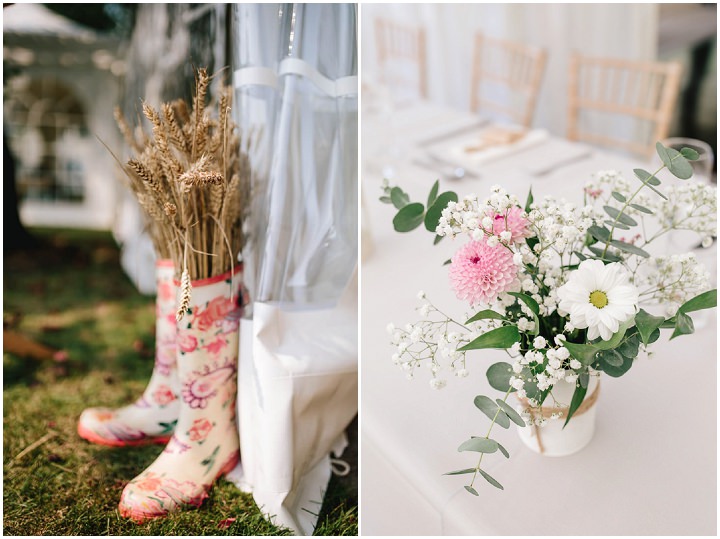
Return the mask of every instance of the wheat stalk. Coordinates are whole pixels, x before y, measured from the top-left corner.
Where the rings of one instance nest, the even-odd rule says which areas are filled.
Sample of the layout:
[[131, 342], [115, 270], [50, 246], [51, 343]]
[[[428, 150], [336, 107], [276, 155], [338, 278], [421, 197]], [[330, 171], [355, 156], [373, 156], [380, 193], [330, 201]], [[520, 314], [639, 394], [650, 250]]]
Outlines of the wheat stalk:
[[255, 142], [242, 137], [230, 117], [232, 93], [228, 87], [222, 86], [215, 106], [207, 104], [210, 77], [203, 68], [196, 73], [196, 86], [191, 108], [183, 99], [164, 103], [157, 109], [146, 103], [142, 103], [142, 111], [151, 128], [148, 134], [139, 126], [133, 130], [119, 111], [115, 111], [116, 122], [133, 156], [124, 167], [130, 187], [148, 218], [148, 228], [157, 253], [164, 258], [172, 258], [181, 277], [181, 295], [178, 316], [182, 316], [187, 309], [192, 281], [220, 275], [232, 269], [243, 244], [242, 221], [246, 213], [252, 171], [247, 153]]

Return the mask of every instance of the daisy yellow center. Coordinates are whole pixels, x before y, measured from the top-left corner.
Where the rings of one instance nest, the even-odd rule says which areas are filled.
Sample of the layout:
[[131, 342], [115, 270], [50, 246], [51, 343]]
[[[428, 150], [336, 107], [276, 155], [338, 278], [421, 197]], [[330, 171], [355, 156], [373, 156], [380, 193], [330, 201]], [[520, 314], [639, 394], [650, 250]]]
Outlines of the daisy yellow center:
[[589, 297], [590, 303], [596, 307], [596, 308], [601, 309], [605, 307], [608, 303], [608, 298], [605, 292], [597, 290], [591, 293]]

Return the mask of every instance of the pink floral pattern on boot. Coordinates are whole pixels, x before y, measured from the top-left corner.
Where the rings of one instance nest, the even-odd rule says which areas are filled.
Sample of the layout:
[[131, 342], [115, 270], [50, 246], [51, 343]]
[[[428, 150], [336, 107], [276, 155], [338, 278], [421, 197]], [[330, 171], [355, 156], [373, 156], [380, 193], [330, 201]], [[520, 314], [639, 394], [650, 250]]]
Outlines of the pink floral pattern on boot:
[[173, 436], [160, 456], [144, 471], [129, 483], [123, 491], [119, 507], [121, 515], [140, 522], [150, 518], [161, 517], [184, 506], [199, 506], [217, 478], [233, 469], [239, 459], [239, 439], [237, 430], [235, 405], [238, 344], [238, 320], [231, 317], [237, 313], [236, 303], [241, 277], [238, 271], [231, 280], [229, 273], [221, 278], [192, 283], [192, 298], [188, 313], [177, 325], [177, 362], [181, 388], [179, 417]]
[[[157, 296], [155, 305], [156, 317], [156, 329], [155, 360], [151, 377], [142, 395], [129, 405], [114, 409], [108, 408], [91, 408], [84, 410], [79, 419], [77, 429], [80, 436], [93, 443], [111, 446], [130, 446], [151, 443], [167, 443], [171, 435], [176, 422], [180, 406], [180, 388], [176, 368], [176, 329], [174, 317], [175, 303], [174, 267], [170, 260], [159, 260], [156, 265]], [[169, 313], [173, 318], [167, 319]]]

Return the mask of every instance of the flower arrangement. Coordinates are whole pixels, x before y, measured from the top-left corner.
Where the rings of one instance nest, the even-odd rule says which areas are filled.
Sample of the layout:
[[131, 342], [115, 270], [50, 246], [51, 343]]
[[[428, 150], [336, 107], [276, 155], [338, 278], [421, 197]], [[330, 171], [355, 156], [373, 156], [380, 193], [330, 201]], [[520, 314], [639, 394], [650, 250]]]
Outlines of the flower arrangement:
[[146, 134], [140, 126], [134, 132], [118, 108], [115, 112], [116, 121], [129, 147], [135, 154], [123, 167], [131, 189], [148, 219], [148, 229], [158, 256], [173, 260], [176, 270], [180, 272], [181, 296], [177, 314], [178, 321], [184, 316], [190, 301], [191, 281], [218, 276], [232, 269], [243, 244], [242, 224], [247, 206], [251, 171], [249, 157], [251, 136], [242, 141], [230, 117], [231, 91], [225, 86], [220, 87], [216, 115], [211, 115], [207, 103], [210, 78], [204, 68], [197, 70], [195, 93], [191, 107], [183, 100], [162, 104], [161, 112], [144, 102], [142, 108], [151, 128], [151, 134]]
[[[445, 237], [467, 236], [468, 241], [447, 261], [450, 286], [458, 297], [473, 309], [463, 318], [447, 316], [420, 291], [422, 319], [403, 328], [391, 324], [387, 327], [397, 351], [391, 358], [411, 379], [418, 368], [428, 366], [433, 389], [446, 386], [445, 374], [468, 377], [468, 354], [481, 349], [505, 349], [512, 361], [492, 364], [485, 372], [490, 386], [503, 394], [499, 399], [479, 394], [473, 403], [491, 420], [487, 434], [465, 440], [457, 450], [480, 453], [474, 466], [445, 474], [471, 476], [465, 490], [477, 496], [475, 481], [480, 476], [497, 489], [504, 487], [481, 467], [484, 455], [499, 452], [509, 459], [509, 452], [491, 435], [495, 425], [539, 428], [551, 421], [563, 421], [563, 427], [590, 405], [597, 394], [587, 395], [593, 377], [625, 375], [641, 351], [648, 353], [663, 329], [672, 330], [670, 340], [695, 331], [690, 313], [716, 306], [716, 290], [709, 290], [709, 274], [692, 254], [651, 255], [651, 244], [671, 231], [681, 230], [695, 232], [704, 248], [713, 244], [716, 233], [717, 190], [708, 184], [686, 181], [662, 188], [658, 175], [664, 168], [680, 180], [689, 180], [697, 153], [687, 147], [679, 151], [656, 144], [662, 166], [653, 173], [635, 168], [633, 185], [617, 171], [601, 171], [584, 187], [583, 206], [549, 196], [537, 202], [530, 191], [525, 203], [496, 185], [485, 198], [472, 194], [459, 199], [453, 191], [439, 193], [439, 181], [433, 185], [426, 204], [411, 201], [407, 193], [385, 181], [381, 200], [398, 208], [392, 224], [397, 232], [408, 232], [422, 225], [435, 235], [435, 245]], [[572, 392], [570, 402], [561, 406], [553, 392], [561, 384], [569, 384]], [[665, 307], [662, 314], [647, 312], [653, 305]], [[507, 400], [514, 392], [519, 404], [513, 407]]]

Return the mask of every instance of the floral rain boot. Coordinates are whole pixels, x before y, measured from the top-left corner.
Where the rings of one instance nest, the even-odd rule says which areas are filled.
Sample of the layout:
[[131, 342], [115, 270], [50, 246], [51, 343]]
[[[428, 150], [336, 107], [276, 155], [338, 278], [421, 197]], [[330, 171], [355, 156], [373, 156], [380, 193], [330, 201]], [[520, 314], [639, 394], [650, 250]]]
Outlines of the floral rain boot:
[[152, 518], [161, 517], [184, 506], [199, 507], [216, 479], [234, 468], [239, 459], [239, 439], [236, 421], [236, 376], [238, 353], [238, 328], [242, 302], [239, 297], [241, 277], [240, 268], [236, 268], [235, 276], [229, 272], [221, 276], [193, 282], [190, 306], [185, 315], [177, 324], [178, 338], [177, 364], [181, 386], [181, 405], [179, 418], [174, 434], [161, 455], [144, 471], [127, 485], [123, 491], [119, 505], [121, 515], [139, 522]]
[[176, 286], [174, 282], [174, 268], [172, 260], [158, 260], [156, 264], [157, 295], [156, 300], [156, 337], [155, 360], [152, 376], [141, 397], [132, 404], [118, 409], [100, 408], [90, 408], [83, 411], [78, 422], [78, 434], [83, 438], [93, 443], [110, 446], [130, 446], [154, 443], [167, 443], [172, 435], [178, 416], [180, 407], [180, 389], [176, 365]]

